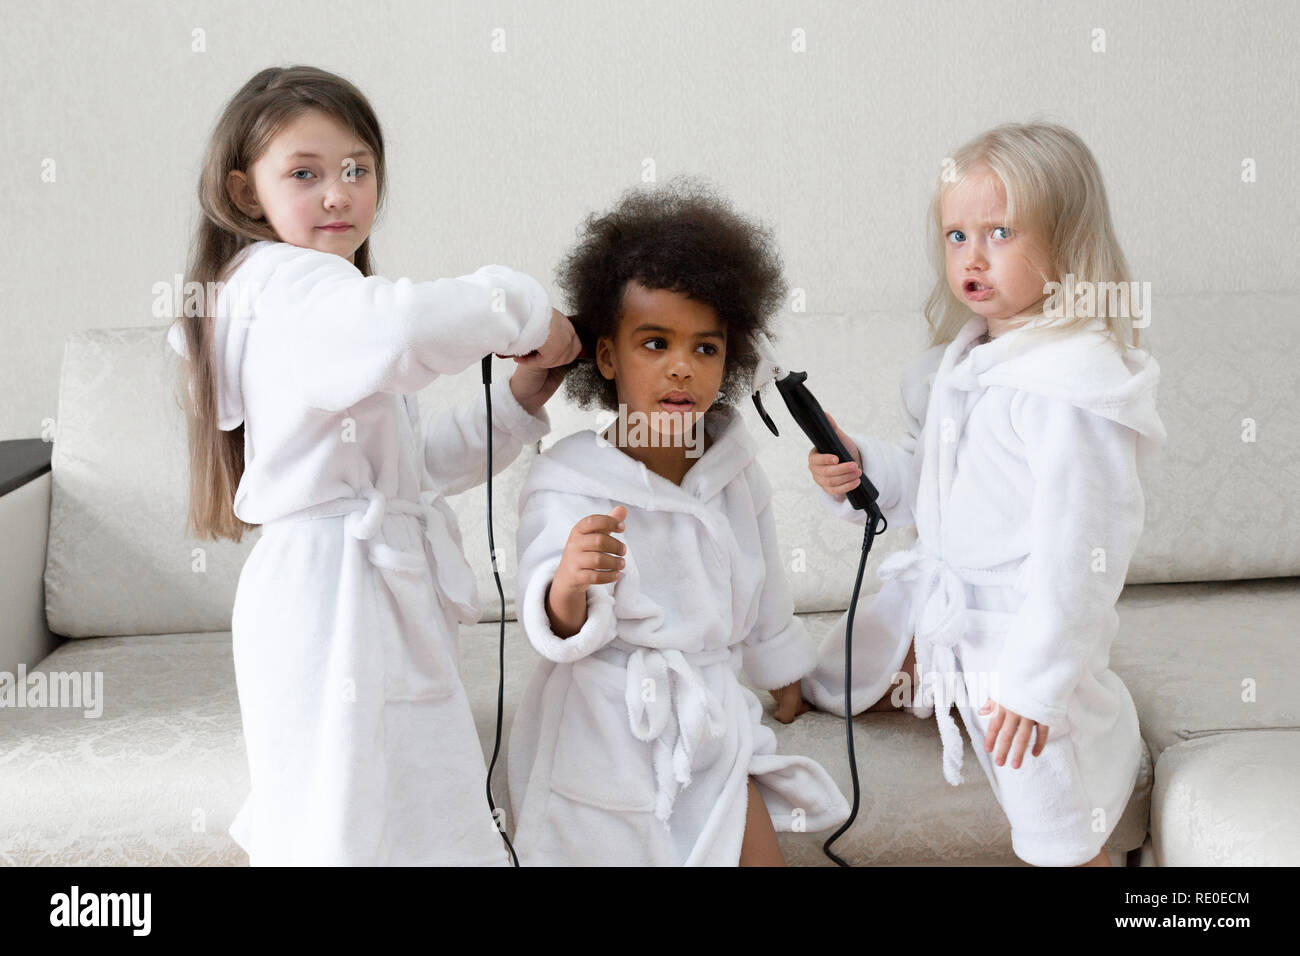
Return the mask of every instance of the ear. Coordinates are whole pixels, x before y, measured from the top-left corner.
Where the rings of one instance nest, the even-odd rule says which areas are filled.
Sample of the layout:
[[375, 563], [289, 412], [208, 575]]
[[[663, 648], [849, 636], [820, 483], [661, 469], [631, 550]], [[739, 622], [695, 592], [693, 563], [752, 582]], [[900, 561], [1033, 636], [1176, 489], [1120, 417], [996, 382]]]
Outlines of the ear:
[[615, 370], [613, 362], [613, 342], [610, 336], [602, 336], [597, 339], [595, 360], [598, 368], [604, 378], [610, 380], [615, 379]]
[[226, 184], [226, 190], [232, 201], [241, 211], [251, 219], [256, 220], [263, 217], [264, 212], [257, 198], [249, 178], [242, 170], [232, 170], [227, 173]]

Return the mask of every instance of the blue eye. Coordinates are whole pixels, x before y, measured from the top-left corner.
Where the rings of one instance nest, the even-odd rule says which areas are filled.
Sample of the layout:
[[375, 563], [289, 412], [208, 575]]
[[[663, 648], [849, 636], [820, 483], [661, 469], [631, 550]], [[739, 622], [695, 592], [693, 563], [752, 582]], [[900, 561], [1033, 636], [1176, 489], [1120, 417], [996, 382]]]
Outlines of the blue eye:
[[[994, 238], [1005, 239], [1010, 239], [1011, 233], [1008, 227], [998, 226], [993, 230]], [[1006, 234], [1002, 236], [995, 235], [1000, 231]]]
[[299, 169], [292, 172], [291, 176], [299, 181], [307, 181], [296, 176], [300, 172], [305, 172], [311, 175], [315, 175], [311, 171], [304, 169]]
[[960, 230], [952, 230], [945, 236], [950, 242], [954, 242], [953, 237], [957, 236], [956, 242], [961, 242], [965, 241], [965, 234]]

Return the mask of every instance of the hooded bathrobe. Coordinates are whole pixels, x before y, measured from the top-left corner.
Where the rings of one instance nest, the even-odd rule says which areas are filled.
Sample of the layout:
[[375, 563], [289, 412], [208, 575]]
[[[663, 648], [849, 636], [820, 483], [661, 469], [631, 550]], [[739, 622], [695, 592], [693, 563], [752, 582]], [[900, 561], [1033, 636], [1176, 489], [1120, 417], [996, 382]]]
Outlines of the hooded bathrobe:
[[[497, 265], [464, 277], [424, 282], [367, 277], [341, 256], [264, 240], [244, 249], [220, 294], [211, 328], [217, 375], [219, 426], [226, 431], [244, 423], [245, 469], [234, 498], [235, 515], [263, 529], [240, 574], [232, 616], [234, 664], [250, 775], [250, 792], [229, 831], [256, 865], [509, 864], [484, 794], [485, 765], [465, 693], [458, 677], [457, 625], [476, 621], [478, 596], [454, 514], [443, 498], [486, 480], [486, 409], [480, 400], [422, 423], [414, 393], [442, 374], [458, 373], [488, 353], [524, 354], [544, 344], [552, 312], [546, 293], [534, 279]], [[494, 472], [551, 427], [545, 412], [532, 417], [515, 400], [506, 381], [492, 384]], [[179, 323], [168, 333], [173, 349], [187, 352]]]
[[[1119, 351], [1102, 333], [1099, 321], [1075, 334], [1043, 336], [1044, 316], [989, 341], [985, 319], [974, 315], [951, 343], [924, 352], [904, 373], [901, 396], [908, 436], [900, 447], [852, 433], [892, 533], [914, 525], [915, 546], [886, 558], [878, 570], [883, 584], [871, 607], [860, 607], [854, 623], [852, 711], [859, 712], [883, 697], [914, 639], [921, 678], [909, 709], [919, 717], [937, 716], [943, 745], [943, 774], [952, 785], [960, 784], [963, 744], [949, 708], [955, 702], [985, 773], [1011, 825], [1013, 848], [1019, 858], [1036, 865], [1078, 865], [1096, 856], [1125, 809], [1139, 772], [1142, 753], [1135, 707], [1126, 687], [1107, 665], [1117, 626], [1115, 606], [1144, 523], [1144, 499], [1138, 476], [1139, 461], [1162, 446], [1166, 436], [1154, 404], [1160, 368], [1145, 350]], [[992, 716], [977, 713], [990, 696], [1004, 708], [1050, 727], [1046, 749], [1035, 758], [1027, 748], [1020, 767], [996, 766], [982, 744]], [[817, 669], [804, 682], [804, 694], [819, 707], [842, 715], [844, 620], [823, 643]], [[846, 519], [862, 522], [862, 512], [821, 492], [827, 507]]]
[[[543, 658], [527, 686], [514, 721], [509, 750], [509, 789], [517, 823], [515, 846], [524, 865], [737, 865], [741, 853], [751, 774], [777, 831], [823, 830], [847, 819], [848, 804], [824, 768], [810, 758], [777, 754], [775, 734], [761, 723], [762, 705], [736, 676], [741, 666], [757, 688], [774, 689], [800, 680], [815, 664], [815, 649], [794, 610], [775, 533], [771, 487], [755, 458], [755, 447], [734, 409], [718, 407], [703, 418], [711, 442], [677, 486], [589, 430], [565, 437], [535, 460], [520, 498], [518, 610], [527, 638]], [[626, 565], [619, 581], [587, 588], [588, 618], [579, 632], [563, 640], [552, 633], [544, 602], [573, 526], [586, 515], [607, 513], [620, 503], [629, 510], [625, 522]]]

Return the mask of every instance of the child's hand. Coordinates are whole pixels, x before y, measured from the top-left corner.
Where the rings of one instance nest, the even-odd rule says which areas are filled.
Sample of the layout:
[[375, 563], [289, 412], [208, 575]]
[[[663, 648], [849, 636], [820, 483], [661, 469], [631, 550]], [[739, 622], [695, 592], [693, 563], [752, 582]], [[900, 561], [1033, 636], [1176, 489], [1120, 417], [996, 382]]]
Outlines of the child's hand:
[[498, 357], [513, 357], [519, 365], [535, 365], [546, 368], [571, 364], [582, 351], [581, 342], [569, 318], [553, 308], [550, 327], [547, 338], [540, 348], [521, 356], [503, 356], [498, 353]]
[[790, 684], [770, 691], [777, 704], [774, 718], [778, 721], [785, 724], [791, 723], [797, 716], [812, 709], [810, 705], [802, 698], [799, 680]]
[[529, 414], [535, 414], [554, 393], [563, 380], [571, 364], [581, 350], [581, 343], [567, 316], [553, 309], [550, 333], [541, 348], [523, 356], [514, 356], [517, 367], [510, 380], [510, 387], [516, 399]]
[[626, 552], [626, 546], [611, 534], [623, 531], [627, 508], [619, 504], [608, 515], [594, 514], [584, 517], [575, 524], [567, 541], [551, 587], [551, 593], [561, 598], [575, 594], [584, 594], [590, 585], [617, 582], [626, 563], [622, 557]]
[[839, 501], [844, 500], [846, 494], [860, 484], [862, 470], [860, 453], [855, 444], [838, 426], [828, 413], [827, 417], [843, 445], [852, 457], [853, 461], [841, 462], [834, 454], [819, 454], [815, 448], [810, 449], [808, 458], [809, 468], [816, 484]]
[[983, 746], [986, 752], [993, 752], [995, 737], [997, 745], [994, 761], [999, 766], [1004, 765], [1009, 748], [1011, 752], [1011, 767], [1018, 770], [1031, 734], [1037, 729], [1036, 743], [1031, 753], [1032, 757], [1040, 755], [1047, 741], [1049, 727], [1010, 711], [988, 698], [978, 713], [982, 715], [993, 714]]

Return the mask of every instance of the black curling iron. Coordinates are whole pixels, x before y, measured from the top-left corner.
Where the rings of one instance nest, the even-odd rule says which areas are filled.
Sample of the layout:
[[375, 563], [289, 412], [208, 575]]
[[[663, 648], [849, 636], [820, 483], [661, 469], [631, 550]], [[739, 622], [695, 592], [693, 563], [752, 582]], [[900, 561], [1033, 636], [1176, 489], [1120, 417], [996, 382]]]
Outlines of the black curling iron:
[[[779, 437], [779, 432], [761, 402], [760, 393], [763, 387], [774, 382], [792, 417], [811, 441], [820, 454], [835, 454], [841, 463], [853, 460], [836, 434], [820, 404], [805, 385], [808, 373], [800, 371], [785, 371], [775, 357], [771, 344], [765, 335], [759, 332], [757, 346], [760, 356], [754, 375], [753, 400], [762, 419], [774, 435]], [[883, 521], [883, 516], [876, 505], [878, 491], [863, 472], [859, 485], [846, 494], [854, 509], [866, 511], [870, 520]]]
[[[760, 332], [755, 343], [760, 357], [755, 369], [752, 388], [753, 400], [761, 418], [774, 435], [779, 437], [779, 431], [761, 403], [761, 389], [774, 382], [792, 417], [809, 439], [818, 453], [835, 455], [841, 463], [853, 460], [836, 434], [820, 404], [805, 384], [807, 372], [785, 370], [776, 357], [771, 342]], [[859, 484], [845, 495], [854, 508], [866, 512], [866, 529], [852, 596], [848, 609], [845, 633], [845, 676], [844, 699], [845, 729], [853, 795], [850, 816], [824, 843], [823, 852], [838, 865], [846, 868], [849, 864], [830, 849], [832, 844], [851, 827], [856, 818], [860, 803], [860, 789], [857, 771], [851, 707], [853, 622], [866, 562], [874, 537], [887, 529], [887, 523], [876, 502], [879, 493], [863, 471]]]

